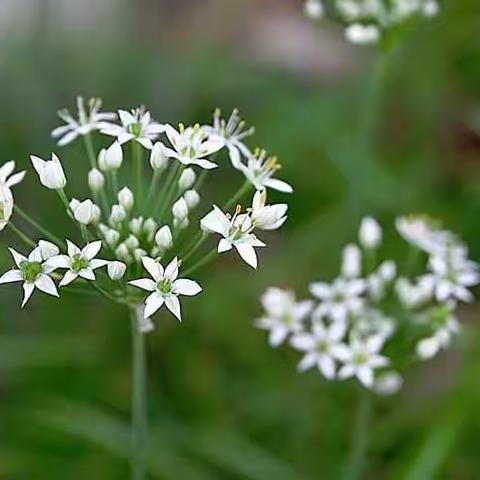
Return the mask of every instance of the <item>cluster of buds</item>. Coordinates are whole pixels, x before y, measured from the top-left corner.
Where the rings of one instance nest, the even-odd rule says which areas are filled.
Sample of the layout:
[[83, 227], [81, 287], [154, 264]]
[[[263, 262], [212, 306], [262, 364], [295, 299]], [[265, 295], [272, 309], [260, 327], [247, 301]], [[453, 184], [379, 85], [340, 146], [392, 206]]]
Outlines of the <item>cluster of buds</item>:
[[[341, 274], [330, 283], [316, 282], [310, 283], [311, 300], [297, 302], [293, 292], [276, 288], [268, 288], [261, 300], [266, 313], [255, 322], [259, 328], [269, 331], [269, 344], [275, 347], [286, 341], [304, 355], [298, 366], [301, 371], [316, 367], [325, 378], [342, 380], [355, 376], [363, 386], [380, 394], [393, 394], [402, 386], [402, 380], [399, 371], [406, 359], [405, 352], [410, 352], [418, 358], [424, 360], [434, 357], [441, 349], [449, 346], [460, 325], [454, 313], [459, 302], [470, 302], [474, 298], [469, 289], [480, 282], [477, 264], [469, 260], [467, 247], [451, 232], [441, 229], [425, 216], [399, 217], [396, 222], [397, 231], [409, 243], [408, 256], [411, 260], [400, 263], [379, 258], [382, 241], [381, 226], [371, 217], [365, 218], [360, 225], [358, 244], [349, 244], [343, 250]], [[418, 262], [412, 262], [411, 258], [418, 258]]]
[[[78, 138], [83, 138], [91, 168], [86, 175], [90, 194], [83, 198], [70, 198], [67, 192], [68, 183], [62, 162], [54, 152], [48, 161], [32, 154], [31, 161], [42, 185], [58, 194], [66, 213], [75, 225], [82, 247], [70, 240], [63, 240], [16, 207], [24, 220], [46, 237], [39, 241], [30, 237], [11, 220], [15, 204], [10, 188], [22, 180], [25, 172], [12, 175], [15, 163], [9, 162], [0, 168], [0, 230], [9, 225], [18, 236], [32, 247], [31, 253], [25, 256], [10, 248], [16, 266], [0, 277], [0, 283], [22, 282], [24, 287], [23, 307], [36, 289], [57, 297], [60, 289], [77, 282], [76, 292], [90, 285], [109, 299], [142, 312], [144, 317], [140, 326], [144, 331], [152, 329], [151, 316], [164, 305], [180, 320], [181, 316], [179, 295], [195, 296], [202, 290], [197, 282], [188, 278], [178, 278], [180, 274], [190, 275], [218, 254], [235, 248], [246, 263], [257, 268], [257, 258], [254, 247], [265, 246], [253, 233], [254, 229], [273, 230], [281, 227], [286, 219], [287, 204], [267, 205], [267, 187], [291, 193], [290, 185], [273, 177], [279, 167], [276, 159], [259, 150], [252, 151], [243, 140], [253, 134], [253, 128], [246, 128], [236, 109], [228, 120], [222, 120], [220, 110], [215, 110], [213, 125], [173, 126], [155, 122], [143, 106], [131, 111], [119, 110], [117, 114], [100, 112], [101, 103], [99, 99], [90, 100], [88, 112], [82, 99], [78, 98], [78, 119], [63, 110], [58, 115], [68, 123], [52, 132], [59, 145], [65, 145]], [[222, 150], [226, 150], [232, 166], [246, 178], [237, 193], [220, 208], [210, 203], [202, 214], [200, 188], [208, 171], [215, 171], [219, 166], [214, 160]], [[211, 251], [202, 251], [202, 247], [214, 231], [224, 237]], [[93, 136], [96, 131], [114, 141], [95, 151]], [[253, 196], [244, 214], [240, 203], [249, 192]], [[152, 278], [137, 278], [144, 268]], [[238, 203], [233, 216], [227, 212]]]
[[305, 14], [313, 19], [323, 18], [325, 11], [345, 25], [345, 36], [350, 42], [358, 44], [366, 44], [377, 43], [387, 31], [410, 18], [417, 16], [431, 17], [436, 15], [440, 9], [436, 0], [331, 0], [306, 0], [305, 5]]

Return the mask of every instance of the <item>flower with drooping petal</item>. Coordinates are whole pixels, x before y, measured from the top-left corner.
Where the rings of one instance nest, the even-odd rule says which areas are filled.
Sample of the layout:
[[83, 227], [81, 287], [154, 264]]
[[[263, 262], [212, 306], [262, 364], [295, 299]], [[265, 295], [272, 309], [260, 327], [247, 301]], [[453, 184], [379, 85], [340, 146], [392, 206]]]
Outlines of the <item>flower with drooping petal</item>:
[[346, 379], [355, 376], [367, 388], [373, 388], [375, 381], [375, 370], [389, 365], [389, 359], [379, 353], [383, 347], [384, 339], [382, 336], [373, 336], [363, 340], [352, 339], [348, 345], [337, 349], [337, 357], [344, 363], [338, 372], [339, 379]]
[[235, 167], [242, 172], [250, 183], [258, 190], [262, 190], [269, 188], [286, 193], [292, 193], [293, 189], [289, 184], [279, 179], [273, 178], [273, 176], [281, 167], [276, 157], [267, 157], [267, 154], [265, 150], [256, 149], [256, 151], [248, 156], [246, 164], [242, 162]]
[[204, 231], [217, 233], [223, 236], [218, 245], [218, 253], [222, 253], [231, 250], [233, 246], [245, 262], [253, 268], [257, 268], [257, 259], [255, 247], [263, 247], [266, 245], [256, 237], [252, 232], [254, 228], [251, 218], [248, 214], [240, 214], [241, 208], [238, 206], [232, 218], [229, 218], [221, 209], [214, 205], [212, 211], [207, 214], [201, 221], [201, 226]]
[[101, 241], [96, 241], [89, 243], [82, 249], [81, 249], [67, 239], [67, 251], [68, 255], [58, 255], [49, 259], [47, 265], [56, 269], [67, 269], [65, 274], [59, 285], [64, 286], [69, 284], [79, 277], [93, 282], [96, 278], [93, 271], [109, 264], [109, 261], [95, 258], [103, 246]]
[[291, 340], [291, 345], [296, 349], [305, 353], [298, 366], [299, 371], [304, 371], [316, 366], [327, 379], [331, 379], [335, 378], [336, 372], [336, 360], [346, 347], [342, 342], [348, 326], [345, 322], [337, 321], [331, 322], [328, 326], [320, 320], [313, 323], [311, 332], [301, 332], [293, 336]]
[[150, 113], [142, 106], [129, 112], [125, 110], [118, 110], [121, 125], [108, 125], [100, 131], [107, 135], [114, 136], [121, 145], [130, 141], [135, 141], [139, 143], [147, 149], [151, 150], [153, 146], [153, 142], [159, 135], [165, 131], [165, 126], [152, 120]]
[[192, 127], [185, 128], [181, 123], [178, 131], [168, 124], [165, 127], [165, 132], [173, 148], [173, 149], [165, 147], [164, 151], [167, 156], [178, 160], [184, 165], [196, 165], [204, 169], [214, 169], [218, 165], [204, 158], [220, 150], [224, 145], [222, 141], [217, 137], [211, 136], [197, 124]]
[[0, 284], [4, 284], [14, 282], [23, 282], [24, 298], [21, 306], [23, 308], [31, 296], [35, 288], [50, 295], [58, 297], [58, 293], [55, 285], [52, 279], [49, 275], [57, 268], [47, 264], [48, 260], [53, 253], [58, 253], [58, 248], [49, 242], [41, 241], [32, 251], [27, 257], [20, 254], [10, 247], [9, 250], [17, 267], [18, 268], [9, 270], [0, 277]]
[[216, 109], [213, 118], [213, 126], [206, 125], [201, 128], [208, 133], [214, 138], [218, 138], [228, 150], [230, 159], [233, 166], [237, 168], [241, 161], [241, 155], [248, 157], [251, 153], [249, 149], [243, 141], [247, 137], [253, 135], [255, 131], [255, 127], [246, 128], [245, 122], [240, 118], [238, 109], [234, 109], [227, 121], [222, 118], [220, 109]]
[[303, 322], [305, 318], [312, 309], [313, 302], [309, 301], [303, 301], [297, 302], [292, 291], [271, 287], [262, 295], [261, 302], [265, 310], [265, 314], [256, 321], [256, 326], [261, 329], [269, 331], [269, 345], [275, 348], [285, 341], [289, 334], [294, 334], [300, 332], [303, 327]]
[[118, 116], [114, 113], [108, 112], [101, 112], [102, 100], [99, 98], [91, 98], [88, 102], [88, 113], [85, 107], [84, 99], [78, 95], [77, 100], [78, 119], [76, 119], [69, 113], [67, 109], [60, 110], [58, 114], [61, 119], [65, 121], [66, 125], [61, 126], [54, 129], [51, 134], [53, 138], [58, 138], [57, 142], [59, 146], [64, 146], [72, 142], [80, 135], [86, 135], [92, 132], [114, 125], [110, 122], [115, 120]]
[[189, 279], [178, 278], [179, 268], [179, 263], [176, 256], [164, 269], [160, 263], [150, 257], [144, 256], [142, 260], [143, 265], [152, 278], [145, 278], [127, 282], [131, 285], [147, 291], [151, 292], [145, 302], [144, 318], [150, 317], [160, 309], [164, 303], [168, 309], [179, 320], [181, 320], [181, 310], [178, 295], [194, 296], [201, 292], [202, 290], [198, 283]]
[[66, 179], [61, 162], [55, 153], [51, 153], [51, 160], [47, 161], [33, 155], [30, 156], [32, 163], [38, 175], [42, 185], [50, 189], [59, 190], [63, 189], [66, 185]]
[[261, 191], [257, 191], [253, 198], [251, 210], [251, 217], [253, 226], [262, 230], [274, 230], [279, 228], [283, 225], [287, 218], [286, 214], [288, 209], [288, 205], [284, 204], [266, 205], [266, 190]]

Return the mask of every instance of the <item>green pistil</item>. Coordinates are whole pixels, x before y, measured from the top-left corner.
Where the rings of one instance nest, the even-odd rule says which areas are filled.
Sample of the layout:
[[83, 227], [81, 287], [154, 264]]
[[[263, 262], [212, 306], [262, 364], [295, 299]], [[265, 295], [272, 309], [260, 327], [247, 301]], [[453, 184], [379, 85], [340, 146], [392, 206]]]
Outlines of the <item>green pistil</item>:
[[142, 126], [141, 124], [137, 122], [138, 123], [133, 123], [129, 125], [128, 126], [128, 132], [135, 136], [136, 137], [140, 136], [142, 130]]
[[163, 279], [157, 283], [157, 287], [161, 294], [167, 294], [171, 293], [171, 284], [169, 280], [167, 279]]
[[26, 282], [34, 282], [37, 278], [42, 272], [42, 264], [39, 262], [28, 262], [26, 261], [21, 263], [20, 267], [23, 277]]
[[317, 347], [316, 348], [318, 353], [323, 354], [327, 353], [329, 347], [328, 343], [324, 341], [320, 341], [317, 345]]
[[355, 364], [360, 365], [367, 363], [368, 357], [364, 352], [359, 352], [355, 354], [353, 358]]
[[80, 254], [77, 254], [73, 256], [72, 261], [71, 267], [73, 271], [78, 272], [89, 267], [89, 261], [81, 256]]

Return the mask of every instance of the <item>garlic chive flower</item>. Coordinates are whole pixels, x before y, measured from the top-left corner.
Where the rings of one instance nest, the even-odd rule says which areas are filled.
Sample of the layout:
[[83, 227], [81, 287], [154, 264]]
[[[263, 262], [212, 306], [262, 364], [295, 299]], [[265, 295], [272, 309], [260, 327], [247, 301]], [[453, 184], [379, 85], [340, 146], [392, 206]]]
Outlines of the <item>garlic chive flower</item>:
[[82, 250], [67, 239], [67, 255], [57, 255], [48, 259], [46, 263], [48, 267], [56, 269], [67, 269], [65, 274], [59, 285], [64, 286], [68, 285], [79, 277], [86, 280], [95, 281], [95, 275], [94, 270], [102, 267], [108, 265], [108, 261], [95, 258], [102, 247], [102, 241], [97, 241], [87, 244]]
[[[255, 325], [271, 332], [270, 345], [276, 346], [284, 342], [304, 354], [297, 368], [301, 371], [316, 367], [322, 376], [329, 380], [344, 380], [355, 378], [364, 387], [380, 395], [395, 394], [403, 384], [401, 373], [395, 369], [415, 356], [420, 360], [428, 360], [450, 346], [456, 336], [460, 335], [461, 327], [455, 311], [459, 302], [470, 302], [475, 300], [470, 288], [480, 283], [479, 266], [468, 258], [468, 249], [453, 233], [438, 226], [438, 222], [418, 217], [400, 217], [395, 223], [399, 234], [409, 242], [403, 260], [397, 261], [381, 258], [382, 232], [380, 225], [371, 216], [362, 220], [358, 234], [359, 244], [351, 243], [344, 248], [340, 275], [331, 282], [311, 282], [312, 306], [297, 322], [291, 314], [284, 316], [286, 305], [294, 305], [294, 294], [270, 287], [261, 299], [265, 313]], [[419, 248], [424, 254], [418, 257], [418, 265], [412, 265], [409, 253], [410, 248]], [[376, 249], [376, 255], [372, 257], [372, 249]]]
[[58, 116], [67, 124], [56, 128], [51, 133], [52, 137], [57, 139], [58, 146], [64, 146], [72, 142], [79, 136], [86, 135], [94, 131], [109, 127], [112, 121], [116, 120], [117, 116], [115, 113], [107, 112], [101, 112], [102, 102], [100, 98], [91, 98], [88, 102], [88, 112], [85, 106], [84, 98], [77, 96], [77, 111], [78, 116], [76, 119], [65, 109], [59, 111]]
[[50, 189], [57, 190], [62, 190], [66, 185], [66, 179], [61, 162], [53, 152], [51, 155], [51, 160], [45, 161], [37, 156], [31, 155], [31, 161], [36, 171], [43, 186]]
[[164, 132], [165, 126], [152, 120], [150, 113], [142, 106], [129, 112], [125, 110], [119, 110], [118, 114], [122, 125], [109, 125], [101, 130], [104, 134], [116, 137], [119, 144], [121, 145], [130, 141], [135, 141], [139, 143], [146, 149], [151, 150], [153, 146], [153, 142], [157, 139], [158, 135]]
[[25, 171], [18, 172], [12, 175], [15, 168], [15, 161], [9, 161], [0, 167], [0, 232], [7, 226], [13, 212], [14, 202], [14, 198], [10, 188], [22, 181], [25, 175]]
[[146, 278], [130, 281], [129, 284], [144, 290], [151, 292], [145, 302], [144, 318], [147, 318], [151, 316], [161, 308], [163, 303], [177, 319], [181, 321], [181, 310], [178, 296], [183, 295], [190, 296], [194, 296], [201, 292], [201, 287], [194, 280], [178, 278], [179, 264], [176, 256], [164, 269], [160, 263], [149, 257], [143, 257], [142, 260], [143, 265], [152, 278]]
[[11, 247], [9, 250], [17, 267], [18, 268], [9, 270], [0, 277], [0, 284], [16, 282], [23, 282], [24, 297], [21, 306], [23, 308], [30, 298], [35, 288], [50, 295], [58, 297], [59, 296], [55, 285], [50, 275], [57, 268], [46, 263], [54, 253], [58, 253], [58, 248], [54, 245], [44, 241], [42, 247], [39, 243], [26, 258]]
[[275, 230], [281, 227], [285, 223], [287, 216], [288, 205], [284, 204], [266, 205], [267, 194], [265, 190], [261, 191], [257, 191], [254, 196], [252, 201], [251, 214], [252, 223], [254, 227], [263, 230]]

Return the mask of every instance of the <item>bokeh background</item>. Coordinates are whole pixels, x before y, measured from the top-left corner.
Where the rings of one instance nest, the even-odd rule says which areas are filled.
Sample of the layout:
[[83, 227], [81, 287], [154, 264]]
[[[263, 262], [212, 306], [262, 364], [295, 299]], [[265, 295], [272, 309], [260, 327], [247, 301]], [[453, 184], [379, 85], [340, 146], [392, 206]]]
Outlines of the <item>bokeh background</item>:
[[[283, 177], [295, 186], [296, 192], [289, 199], [290, 217], [285, 229], [268, 238], [269, 248], [261, 254], [261, 269], [255, 274], [232, 255], [199, 274], [205, 293], [186, 303], [183, 325], [165, 314], [158, 318], [156, 331], [149, 337], [151, 450], [149, 460], [151, 478], [170, 480], [299, 480], [340, 478], [348, 454], [355, 397], [350, 384], [327, 383], [315, 372], [296, 374], [297, 353], [267, 347], [265, 334], [252, 326], [259, 312], [258, 297], [267, 285], [291, 286], [304, 296], [309, 280], [335, 276], [342, 244], [355, 238], [358, 222], [363, 214], [373, 214], [387, 226], [386, 236], [393, 254], [401, 246], [391, 227], [396, 214], [429, 212], [465, 238], [475, 259], [480, 260], [480, 6], [478, 0], [446, 0], [438, 18], [417, 24], [401, 49], [389, 60], [381, 88], [372, 92], [370, 85], [376, 62], [374, 50], [346, 45], [340, 27], [326, 22], [316, 26], [303, 16], [300, 0], [0, 0], [0, 162], [15, 158], [20, 168], [29, 168], [28, 155], [58, 151], [48, 134], [58, 123], [56, 109], [74, 106], [75, 95], [101, 96], [109, 109], [146, 104], [160, 122], [208, 122], [216, 105], [226, 112], [235, 107], [257, 128], [255, 142], [280, 156]], [[19, 307], [21, 290], [18, 285], [0, 289], [0, 479], [128, 479], [128, 434], [130, 391], [130, 325], [124, 310], [95, 297], [63, 296], [62, 301], [37, 295], [23, 312]], [[480, 343], [477, 305], [461, 310], [466, 334], [453, 350], [407, 373], [405, 387], [399, 395], [376, 402], [367, 479], [480, 479]], [[27, 180], [14, 191], [19, 204], [62, 236], [73, 233], [53, 194], [40, 186], [31, 168]], [[69, 174], [71, 194], [81, 194], [89, 164], [79, 143], [59, 152]], [[233, 173], [206, 187], [217, 195], [229, 196], [243, 180]], [[2, 271], [10, 264], [5, 246], [18, 242], [2, 231], [0, 257]]]

